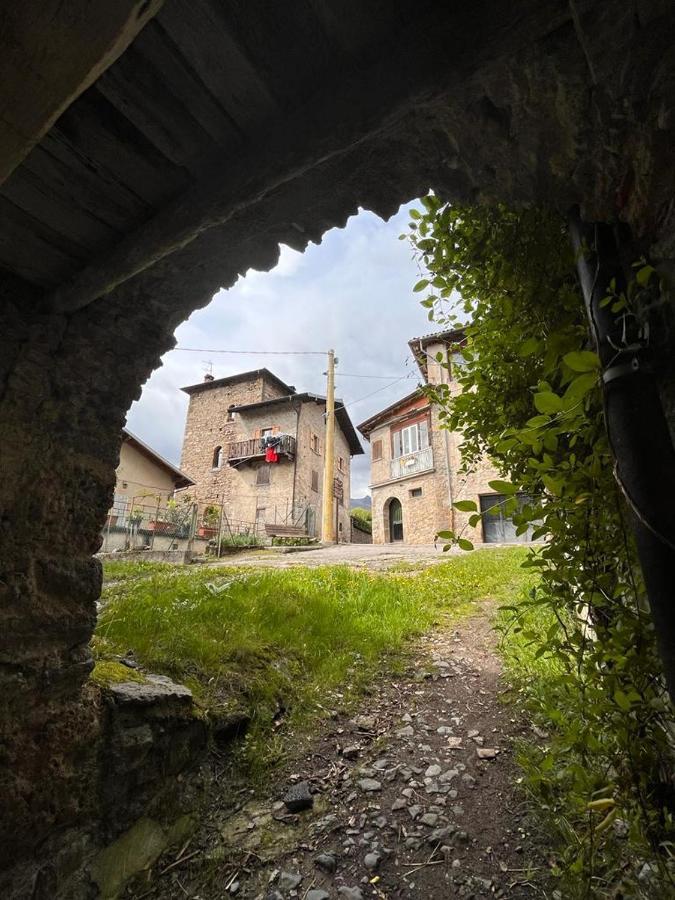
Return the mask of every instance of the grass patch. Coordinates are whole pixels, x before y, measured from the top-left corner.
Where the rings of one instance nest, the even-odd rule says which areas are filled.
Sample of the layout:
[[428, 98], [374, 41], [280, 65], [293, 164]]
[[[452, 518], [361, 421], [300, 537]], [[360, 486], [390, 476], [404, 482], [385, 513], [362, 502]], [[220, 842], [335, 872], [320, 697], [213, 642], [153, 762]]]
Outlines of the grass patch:
[[670, 760], [668, 710], [664, 710], [664, 730], [653, 727], [635, 740], [629, 711], [618, 708], [595, 666], [578, 663], [576, 656], [541, 652], [549, 634], [559, 624], [550, 605], [533, 605], [524, 598], [514, 609], [500, 611], [497, 624], [503, 634], [501, 649], [508, 676], [535, 725], [544, 730], [517, 745], [517, 760], [523, 772], [523, 784], [532, 802], [532, 810], [550, 839], [558, 860], [551, 871], [560, 879], [560, 895], [571, 900], [622, 898], [665, 900], [675, 896], [675, 824], [667, 803], [670, 786], [651, 779], [661, 757], [666, 772]]
[[103, 687], [116, 683], [125, 683], [130, 682], [145, 683], [146, 679], [141, 673], [131, 668], [113, 660], [105, 659], [98, 659], [91, 674], [91, 679], [96, 683]]
[[94, 644], [99, 659], [133, 651], [137, 659], [151, 671], [167, 674], [190, 685], [203, 705], [216, 712], [243, 708], [252, 719], [249, 741], [252, 757], [266, 765], [278, 752], [271, 723], [282, 713], [289, 727], [304, 729], [329, 709], [347, 709], [377, 672], [403, 659], [410, 638], [429, 629], [436, 622], [470, 613], [479, 600], [511, 600], [530, 576], [519, 567], [526, 552], [519, 548], [468, 554], [418, 572], [372, 574], [343, 566], [254, 571], [227, 567], [181, 567], [140, 562], [106, 562], [103, 604]]

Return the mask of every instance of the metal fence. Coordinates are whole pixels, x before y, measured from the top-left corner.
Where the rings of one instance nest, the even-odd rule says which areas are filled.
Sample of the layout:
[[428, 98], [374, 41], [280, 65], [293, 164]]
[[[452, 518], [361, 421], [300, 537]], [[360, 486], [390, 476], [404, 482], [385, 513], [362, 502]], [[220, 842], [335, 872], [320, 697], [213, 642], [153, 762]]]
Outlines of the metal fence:
[[264, 516], [251, 521], [233, 517], [221, 499], [196, 501], [189, 497], [178, 494], [176, 499], [139, 497], [117, 497], [107, 515], [102, 534], [101, 552], [141, 550], [193, 550], [220, 556], [224, 550], [235, 547], [259, 546], [269, 544], [274, 525], [294, 527], [309, 537], [316, 536], [317, 513], [313, 506], [302, 504], [287, 504], [266, 509]]

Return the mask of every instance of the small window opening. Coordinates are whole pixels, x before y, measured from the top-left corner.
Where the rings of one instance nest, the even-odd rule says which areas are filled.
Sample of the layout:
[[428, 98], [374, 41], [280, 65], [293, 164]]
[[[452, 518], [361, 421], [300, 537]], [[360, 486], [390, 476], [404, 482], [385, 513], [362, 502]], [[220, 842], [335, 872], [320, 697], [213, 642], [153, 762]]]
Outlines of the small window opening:
[[409, 491], [411, 497], [421, 497], [423, 492], [422, 488], [421, 487], [419, 488], [415, 488], [410, 490], [410, 493]]
[[312, 470], [311, 475], [311, 490], [318, 493], [319, 488], [319, 484], [318, 471], [316, 470]]
[[218, 446], [213, 450], [212, 464], [212, 468], [216, 469], [221, 467], [222, 457], [222, 447]]

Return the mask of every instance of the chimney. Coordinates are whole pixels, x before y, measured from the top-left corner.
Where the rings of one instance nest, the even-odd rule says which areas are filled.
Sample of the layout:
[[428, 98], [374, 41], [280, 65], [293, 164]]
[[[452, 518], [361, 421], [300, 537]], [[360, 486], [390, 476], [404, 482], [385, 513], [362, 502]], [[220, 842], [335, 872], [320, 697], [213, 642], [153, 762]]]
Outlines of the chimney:
[[203, 381], [206, 382], [210, 382], [214, 381], [214, 377], [211, 373], [206, 373], [204, 376]]

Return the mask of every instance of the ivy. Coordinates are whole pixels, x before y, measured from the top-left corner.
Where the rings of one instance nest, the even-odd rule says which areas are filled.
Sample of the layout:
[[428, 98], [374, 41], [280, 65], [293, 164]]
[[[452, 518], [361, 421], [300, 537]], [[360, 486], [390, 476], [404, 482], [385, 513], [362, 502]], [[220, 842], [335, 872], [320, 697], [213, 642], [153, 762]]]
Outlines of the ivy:
[[[440, 330], [462, 328], [466, 337], [451, 349], [462, 358], [452, 374], [463, 390], [453, 395], [445, 384], [426, 388], [444, 426], [463, 432], [463, 468], [468, 471], [487, 453], [503, 476], [490, 485], [505, 497], [503, 508], [523, 534], [530, 529], [535, 542], [525, 564], [541, 576], [537, 586], [524, 600], [502, 613], [506, 651], [535, 718], [551, 735], [546, 745], [523, 748], [525, 779], [549, 828], [559, 841], [559, 858], [552, 870], [565, 882], [564, 897], [671, 897], [675, 891], [672, 853], [674, 830], [666, 793], [673, 756], [673, 717], [662, 679], [637, 558], [627, 526], [627, 511], [616, 483], [603, 420], [598, 358], [589, 343], [587, 321], [564, 223], [550, 211], [455, 207], [429, 195], [411, 217], [409, 237], [423, 272], [414, 290], [427, 292], [421, 303]], [[633, 302], [612, 289], [608, 302], [617, 315], [625, 315]], [[635, 288], [649, 284], [653, 270], [643, 262], [636, 267]], [[461, 534], [441, 533], [445, 546], [472, 547]], [[477, 523], [481, 514], [465, 500], [455, 505]]]

